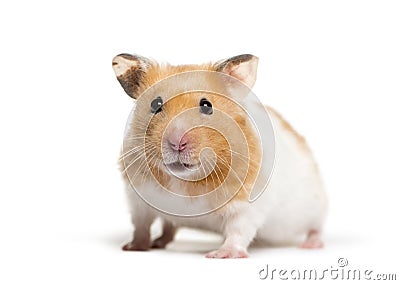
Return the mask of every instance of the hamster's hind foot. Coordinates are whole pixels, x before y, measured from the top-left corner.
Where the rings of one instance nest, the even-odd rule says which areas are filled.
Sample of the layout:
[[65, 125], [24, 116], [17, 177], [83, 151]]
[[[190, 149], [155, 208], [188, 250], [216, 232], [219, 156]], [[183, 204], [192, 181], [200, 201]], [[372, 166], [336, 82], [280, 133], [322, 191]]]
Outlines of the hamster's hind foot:
[[320, 232], [315, 230], [311, 230], [308, 234], [306, 239], [300, 246], [300, 248], [307, 249], [319, 249], [324, 247], [324, 245], [322, 241], [320, 236]]

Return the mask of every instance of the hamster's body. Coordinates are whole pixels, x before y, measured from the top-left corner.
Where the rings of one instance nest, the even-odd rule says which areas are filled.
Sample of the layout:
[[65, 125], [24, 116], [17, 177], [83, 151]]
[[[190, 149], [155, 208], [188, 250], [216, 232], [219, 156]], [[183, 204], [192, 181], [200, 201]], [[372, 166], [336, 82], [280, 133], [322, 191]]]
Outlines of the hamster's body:
[[[164, 247], [173, 239], [176, 229], [183, 226], [212, 231], [222, 234], [225, 238], [224, 244], [218, 249], [207, 254], [206, 257], [219, 258], [226, 258], [247, 257], [247, 248], [250, 243], [278, 245], [296, 244], [306, 248], [317, 248], [322, 247], [320, 236], [326, 212], [327, 202], [316, 164], [311, 152], [306, 143], [279, 114], [270, 107], [266, 107], [273, 124], [275, 136], [275, 166], [267, 189], [255, 202], [250, 203], [245, 199], [233, 199], [223, 207], [209, 214], [197, 217], [178, 217], [165, 214], [146, 204], [131, 187], [127, 179], [126, 188], [132, 215], [132, 221], [135, 227], [135, 235], [133, 240], [124, 246], [124, 250], [146, 250], [151, 247]], [[163, 235], [151, 243], [149, 228], [156, 217], [161, 217], [163, 221]], [[157, 183], [145, 180], [142, 186], [152, 195], [166, 195]], [[170, 180], [168, 187], [190, 192], [190, 184], [181, 183], [177, 180]], [[177, 207], [199, 207], [195, 202], [189, 205], [185, 203]], [[127, 91], [121, 79], [124, 70], [116, 72], [122, 84]], [[133, 133], [128, 131], [125, 135], [128, 142]], [[247, 84], [252, 85], [253, 78], [243, 80]], [[117, 59], [113, 61], [120, 65], [125, 62]], [[239, 66], [245, 61], [240, 61], [234, 65]], [[135, 118], [136, 109], [131, 120]], [[238, 78], [243, 79], [239, 73]]]

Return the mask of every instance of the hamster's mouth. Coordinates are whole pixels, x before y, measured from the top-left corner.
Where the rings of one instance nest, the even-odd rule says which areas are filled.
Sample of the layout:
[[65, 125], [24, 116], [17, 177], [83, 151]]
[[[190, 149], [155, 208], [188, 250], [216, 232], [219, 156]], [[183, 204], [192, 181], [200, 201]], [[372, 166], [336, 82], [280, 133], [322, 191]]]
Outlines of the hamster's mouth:
[[164, 164], [169, 170], [175, 173], [178, 172], [194, 171], [198, 169], [200, 167], [200, 163], [194, 164], [183, 163], [179, 161], [177, 161], [172, 163], [166, 164]]

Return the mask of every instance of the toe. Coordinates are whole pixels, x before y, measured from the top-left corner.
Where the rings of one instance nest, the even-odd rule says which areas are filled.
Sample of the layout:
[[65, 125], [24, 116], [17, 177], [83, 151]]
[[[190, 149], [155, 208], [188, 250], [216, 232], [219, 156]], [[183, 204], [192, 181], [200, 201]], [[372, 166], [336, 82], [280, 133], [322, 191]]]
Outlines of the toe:
[[127, 251], [147, 251], [149, 248], [149, 244], [144, 242], [138, 242], [132, 241], [126, 244], [122, 247], [122, 250]]
[[245, 249], [227, 248], [220, 248], [220, 249], [210, 252], [206, 254], [206, 258], [247, 258], [248, 256], [248, 254], [246, 250]]
[[311, 241], [305, 241], [302, 245], [301, 243], [300, 248], [307, 249], [319, 249], [324, 247], [324, 245], [322, 241], [318, 240], [313, 240]]

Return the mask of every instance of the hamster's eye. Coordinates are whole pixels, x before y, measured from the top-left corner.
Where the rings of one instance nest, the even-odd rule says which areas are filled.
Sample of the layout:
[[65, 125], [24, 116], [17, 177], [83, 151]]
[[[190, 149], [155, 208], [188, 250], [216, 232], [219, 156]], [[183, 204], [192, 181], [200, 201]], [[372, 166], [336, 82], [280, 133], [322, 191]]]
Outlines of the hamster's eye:
[[211, 102], [205, 98], [201, 98], [199, 106], [200, 106], [200, 112], [204, 114], [211, 115], [213, 112], [213, 110]]
[[156, 98], [151, 102], [151, 112], [155, 114], [159, 113], [162, 109], [163, 101], [161, 97], [160, 96]]

